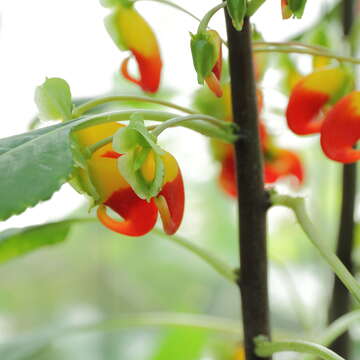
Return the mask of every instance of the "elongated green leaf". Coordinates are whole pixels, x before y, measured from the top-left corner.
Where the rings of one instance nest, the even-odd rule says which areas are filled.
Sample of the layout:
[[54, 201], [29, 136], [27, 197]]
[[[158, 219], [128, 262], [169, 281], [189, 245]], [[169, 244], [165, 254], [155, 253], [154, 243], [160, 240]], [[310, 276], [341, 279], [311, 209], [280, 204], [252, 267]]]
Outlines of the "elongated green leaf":
[[67, 181], [73, 168], [73, 163], [70, 138], [69, 133], [72, 127], [60, 126], [55, 126], [43, 131], [39, 130], [11, 138], [0, 140], [0, 149], [5, 149], [0, 156], [0, 220], [4, 220], [15, 214], [19, 214], [29, 207], [36, 205], [38, 202], [49, 199], [53, 193], [59, 189], [61, 185]]
[[86, 122], [91, 121], [91, 118], [83, 118], [51, 126], [8, 138], [0, 139], [0, 220], [5, 220], [11, 216], [22, 212], [26, 209], [35, 205], [41, 201], [48, 200], [54, 192], [58, 190], [69, 178], [74, 168], [74, 163], [72, 147], [73, 143], [70, 136], [71, 131], [77, 126]]
[[66, 121], [71, 119], [73, 105], [71, 95], [70, 88], [67, 82], [60, 78], [48, 78], [41, 86], [36, 87], [35, 97], [35, 101], [38, 107], [39, 111], [39, 118], [42, 120], [57, 120]]
[[24, 255], [45, 246], [53, 245], [61, 242], [65, 240], [70, 230], [73, 220], [66, 220], [62, 221], [16, 229], [9, 229], [0, 233], [0, 263], [3, 263], [19, 256]]

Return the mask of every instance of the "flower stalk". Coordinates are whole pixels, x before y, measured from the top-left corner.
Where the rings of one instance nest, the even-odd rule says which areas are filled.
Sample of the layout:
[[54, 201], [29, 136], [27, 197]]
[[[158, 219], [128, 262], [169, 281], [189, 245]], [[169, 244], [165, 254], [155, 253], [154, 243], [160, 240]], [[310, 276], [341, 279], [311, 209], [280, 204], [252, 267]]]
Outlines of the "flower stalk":
[[293, 210], [299, 224], [314, 246], [316, 247], [323, 258], [329, 265], [333, 271], [338, 277], [342, 283], [354, 297], [360, 303], [360, 285], [336, 255], [323, 241], [316, 228], [307, 214], [305, 207], [304, 199], [299, 197], [293, 197], [285, 195], [280, 195], [274, 192], [271, 195], [271, 203], [274, 205], [278, 205], [285, 206]]

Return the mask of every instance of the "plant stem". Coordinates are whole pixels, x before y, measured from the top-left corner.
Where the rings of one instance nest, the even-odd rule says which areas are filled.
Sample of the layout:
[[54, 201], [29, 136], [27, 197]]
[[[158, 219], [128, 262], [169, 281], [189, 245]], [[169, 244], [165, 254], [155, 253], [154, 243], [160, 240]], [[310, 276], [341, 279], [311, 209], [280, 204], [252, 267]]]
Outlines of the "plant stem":
[[164, 233], [162, 230], [154, 229], [152, 233], [155, 233], [156, 235], [166, 239], [177, 244], [193, 253], [203, 260], [209, 265], [217, 272], [226, 279], [233, 283], [236, 283], [236, 274], [234, 270], [228, 265], [214, 254], [207, 250], [198, 246], [194, 243], [182, 237], [175, 235], [170, 236]]
[[[181, 11], [196, 20], [200, 22], [202, 20], [200, 19], [189, 11], [175, 3], [171, 1], [165, 0], [147, 0], [147, 1], [151, 1], [167, 5]], [[140, 1], [144, 1], [146, 0], [132, 0], [134, 3]]]
[[184, 122], [197, 120], [195, 121], [203, 121], [208, 122], [222, 129], [226, 130], [230, 128], [229, 125], [231, 126], [231, 123], [226, 122], [222, 120], [217, 119], [210, 116], [204, 115], [191, 115], [187, 116], [181, 116], [168, 120], [157, 126], [155, 128], [152, 133], [156, 136], [159, 136], [162, 132], [168, 128], [176, 126]]
[[[322, 334], [317, 341], [320, 344], [327, 347], [348, 330], [350, 326], [359, 322], [360, 320], [360, 310], [357, 310], [346, 314], [342, 316], [337, 319], [326, 328], [322, 333]], [[314, 356], [308, 355], [301, 360], [314, 360]]]
[[226, 6], [226, 1], [225, 1], [214, 7], [207, 12], [202, 19], [198, 27], [197, 33], [205, 32], [211, 19], [216, 13], [218, 11]]
[[256, 346], [256, 352], [259, 356], [264, 357], [269, 356], [273, 354], [278, 352], [291, 351], [301, 353], [306, 353], [314, 355], [322, 359], [327, 360], [345, 360], [344, 358], [338, 355], [334, 352], [323, 346], [313, 343], [305, 341], [290, 341], [272, 342], [268, 341], [264, 336], [260, 336], [255, 340]]
[[286, 206], [293, 210], [298, 222], [313, 244], [318, 250], [324, 259], [329, 265], [333, 271], [339, 278], [343, 284], [359, 303], [360, 301], [360, 285], [336, 255], [329, 248], [323, 241], [319, 235], [317, 229], [310, 220], [307, 214], [303, 198], [297, 198], [284, 195], [279, 195], [275, 193], [271, 193], [271, 200], [272, 204]]
[[283, 47], [279, 46], [277, 47], [273, 46], [275, 47], [263, 48], [257, 47], [253, 48], [253, 52], [257, 52], [266, 53], [271, 52], [286, 53], [290, 53], [305, 54], [313, 56], [320, 56], [337, 60], [341, 62], [348, 62], [350, 63], [359, 65], [360, 63], [360, 59], [354, 58], [355, 57], [350, 57], [342, 56], [334, 54], [328, 52], [324, 52], [316, 50], [308, 49], [303, 49], [296, 47]]
[[[177, 117], [177, 114], [161, 111], [137, 109], [130, 110], [117, 111], [99, 114], [89, 115], [86, 118], [73, 120], [71, 121], [80, 123], [73, 128], [75, 131], [105, 123], [121, 121], [128, 121], [133, 114], [140, 114], [147, 120], [163, 122], [171, 119]], [[205, 136], [217, 138], [226, 142], [232, 143], [237, 137], [233, 132], [225, 131], [217, 126], [203, 122], [191, 122], [191, 121], [181, 125]]]
[[268, 46], [275, 47], [279, 46], [282, 47], [287, 46], [287, 47], [291, 46], [298, 47], [306, 48], [319, 51], [324, 51], [328, 52], [329, 49], [323, 46], [313, 45], [295, 41], [279, 42], [257, 41], [253, 41], [252, 43], [254, 47], [259, 46]]
[[241, 128], [244, 137], [237, 140], [235, 144], [237, 183], [239, 214], [239, 244], [241, 268], [238, 283], [241, 292], [245, 350], [247, 360], [260, 360], [260, 356], [256, 356], [253, 339], [257, 336], [262, 334], [270, 337], [267, 277], [266, 223], [267, 196], [264, 189], [262, 159], [259, 139], [257, 105], [253, 65], [251, 38], [251, 27], [249, 18], [245, 16], [243, 29], [239, 32], [233, 27], [230, 17], [225, 10], [229, 50], [229, 57], [232, 95], [232, 105], [234, 122]]
[[190, 114], [195, 114], [196, 112], [190, 109], [165, 101], [151, 98], [147, 97], [137, 96], [106, 96], [108, 97], [97, 98], [80, 105], [73, 110], [73, 118], [79, 117], [90, 110], [97, 106], [107, 103], [111, 102], [130, 101], [134, 101], [151, 103], [161, 105], [177, 110]]
[[[351, 257], [354, 245], [354, 218], [356, 191], [356, 163], [343, 165], [342, 170], [342, 190], [341, 211], [336, 254], [350, 272], [353, 273], [353, 265]], [[341, 316], [349, 312], [351, 305], [351, 300], [348, 292], [338, 278], [335, 278], [332, 293], [328, 316], [330, 322], [334, 321]], [[342, 6], [343, 33], [346, 41], [350, 33], [352, 28], [354, 13], [354, 0], [343, 0]], [[350, 337], [348, 332], [346, 332], [337, 338], [331, 346], [331, 349], [335, 351], [344, 357], [348, 359], [350, 351]]]

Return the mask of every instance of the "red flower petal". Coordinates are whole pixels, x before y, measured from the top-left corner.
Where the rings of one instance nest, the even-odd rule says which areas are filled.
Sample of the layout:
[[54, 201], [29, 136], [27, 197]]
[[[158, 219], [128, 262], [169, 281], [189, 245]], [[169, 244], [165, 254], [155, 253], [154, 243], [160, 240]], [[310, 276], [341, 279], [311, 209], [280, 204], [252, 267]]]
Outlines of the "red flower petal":
[[322, 148], [327, 157], [333, 160], [344, 163], [351, 163], [360, 160], [360, 151], [353, 148], [353, 147], [360, 138], [360, 92], [352, 92], [335, 104], [333, 108], [328, 112], [321, 130], [321, 135], [320, 139]]

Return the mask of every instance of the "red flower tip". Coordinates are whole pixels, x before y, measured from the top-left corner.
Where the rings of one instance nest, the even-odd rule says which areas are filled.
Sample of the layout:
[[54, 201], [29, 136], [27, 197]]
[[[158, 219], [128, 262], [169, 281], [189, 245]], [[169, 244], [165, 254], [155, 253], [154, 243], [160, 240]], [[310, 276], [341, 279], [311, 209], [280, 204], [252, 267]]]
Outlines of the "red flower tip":
[[337, 102], [327, 114], [322, 127], [320, 137], [322, 149], [327, 157], [333, 160], [344, 163], [351, 163], [360, 160], [360, 150], [353, 149], [353, 147], [360, 138], [360, 91], [356, 92], [352, 92]]
[[[157, 220], [158, 210], [153, 200], [147, 202], [139, 198], [130, 187], [128, 188], [122, 189], [115, 192], [103, 204], [98, 207], [97, 216], [102, 224], [111, 230], [129, 236], [141, 236], [146, 234], [153, 229]], [[106, 211], [106, 205], [122, 217], [124, 220], [117, 220], [110, 217]]]

